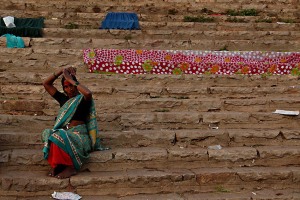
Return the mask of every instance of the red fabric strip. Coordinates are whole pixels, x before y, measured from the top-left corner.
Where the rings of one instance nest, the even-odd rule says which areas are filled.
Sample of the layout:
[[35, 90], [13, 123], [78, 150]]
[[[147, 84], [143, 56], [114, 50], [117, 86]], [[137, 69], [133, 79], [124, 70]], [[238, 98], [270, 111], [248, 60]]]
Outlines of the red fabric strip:
[[50, 151], [48, 157], [48, 161], [52, 168], [54, 168], [58, 165], [74, 166], [73, 165], [73, 163], [71, 157], [64, 151], [57, 146], [57, 145], [52, 142], [51, 141], [50, 147]]

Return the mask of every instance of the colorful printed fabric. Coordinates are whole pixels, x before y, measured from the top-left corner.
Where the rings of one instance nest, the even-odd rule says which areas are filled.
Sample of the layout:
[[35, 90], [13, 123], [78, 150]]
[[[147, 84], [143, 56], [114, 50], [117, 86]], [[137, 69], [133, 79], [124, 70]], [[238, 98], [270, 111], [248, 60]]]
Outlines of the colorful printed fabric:
[[177, 75], [184, 74], [211, 74], [224, 75], [241, 74], [252, 75], [265, 74], [269, 75], [276, 74], [281, 75], [285, 74], [300, 75], [300, 52], [269, 52], [251, 51], [247, 52], [217, 51], [204, 51], [182, 50], [141, 50], [125, 49], [121, 50], [113, 49], [85, 49], [83, 52], [84, 62], [88, 65], [90, 72], [99, 73], [133, 74], [173, 74]]
[[54, 143], [60, 148], [70, 155], [74, 165], [75, 169], [80, 169], [83, 163], [87, 161], [89, 154], [92, 150], [104, 150], [100, 144], [100, 139], [98, 135], [98, 130], [96, 118], [96, 114], [95, 107], [93, 101], [90, 109], [90, 113], [86, 124], [75, 126], [70, 129], [66, 130], [63, 129], [71, 120], [78, 106], [83, 98], [83, 95], [78, 95], [70, 99], [60, 108], [58, 116], [53, 129], [45, 129], [42, 134], [42, 141], [44, 142], [44, 146], [43, 150], [44, 154], [44, 158], [47, 159], [49, 154], [50, 148], [50, 142]]

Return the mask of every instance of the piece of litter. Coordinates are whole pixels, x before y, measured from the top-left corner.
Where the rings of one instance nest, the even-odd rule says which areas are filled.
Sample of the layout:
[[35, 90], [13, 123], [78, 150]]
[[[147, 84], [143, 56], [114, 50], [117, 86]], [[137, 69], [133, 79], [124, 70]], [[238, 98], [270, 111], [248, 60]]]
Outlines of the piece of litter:
[[82, 197], [77, 194], [70, 192], [55, 192], [54, 190], [54, 194], [53, 192], [52, 196], [54, 199], [63, 200], [77, 200], [82, 199], [80, 198]]
[[274, 112], [272, 112], [276, 114], [289, 115], [293, 115], [294, 116], [299, 115], [299, 111], [293, 111], [281, 110], [277, 110]]
[[181, 146], [180, 145], [180, 149], [183, 149], [185, 147]]
[[213, 124], [209, 124], [209, 127], [212, 129], [216, 129], [216, 131], [219, 127], [217, 125]]
[[252, 194], [256, 195], [255, 191], [254, 193], [253, 191]]
[[277, 24], [286, 24], [288, 23], [282, 22], [277, 22]]
[[212, 146], [208, 146], [208, 149], [218, 150], [222, 149], [221, 145], [216, 145]]

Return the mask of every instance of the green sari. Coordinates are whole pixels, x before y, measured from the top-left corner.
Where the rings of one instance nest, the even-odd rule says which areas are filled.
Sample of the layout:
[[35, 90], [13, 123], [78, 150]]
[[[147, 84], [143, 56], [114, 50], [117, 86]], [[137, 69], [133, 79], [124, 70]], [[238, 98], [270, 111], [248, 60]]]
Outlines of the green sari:
[[52, 142], [68, 154], [69, 154], [73, 162], [75, 169], [79, 170], [81, 168], [82, 164], [86, 162], [89, 157], [89, 152], [96, 150], [105, 150], [105, 148], [101, 147], [96, 116], [95, 105], [92, 99], [88, 119], [86, 120], [86, 124], [76, 126], [71, 128], [67, 130], [63, 129], [69, 123], [73, 116], [78, 106], [83, 98], [81, 94], [68, 100], [60, 109], [53, 129], [45, 129], [42, 133], [42, 140], [44, 144], [43, 153], [44, 151], [44, 158], [47, 160], [50, 149], [50, 142]]

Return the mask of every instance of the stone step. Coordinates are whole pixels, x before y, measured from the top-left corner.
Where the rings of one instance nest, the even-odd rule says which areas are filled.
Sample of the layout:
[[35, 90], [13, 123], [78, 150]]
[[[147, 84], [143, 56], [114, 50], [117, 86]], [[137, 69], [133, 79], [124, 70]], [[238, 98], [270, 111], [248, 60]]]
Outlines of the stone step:
[[186, 29], [180, 30], [163, 30], [159, 29], [145, 30], [115, 30], [93, 29], [76, 29], [54, 28], [43, 28], [43, 38], [37, 38], [32, 40], [37, 42], [46, 40], [44, 38], [82, 38], [105, 39], [114, 39], [135, 40], [154, 39], [152, 40], [165, 39], [182, 40], [186, 39], [193, 40], [248, 40], [252, 41], [254, 37], [255, 38], [261, 40], [293, 40], [297, 41], [300, 37], [299, 31], [277, 31], [265, 31], [249, 30], [239, 31], [225, 30], [221, 31], [221, 30], [216, 31], [210, 30], [206, 31], [200, 30], [189, 30], [188, 33]]
[[[139, 100], [150, 99], [171, 98], [178, 100], [223, 100], [229, 102], [238, 101], [244, 98], [246, 102], [252, 100], [265, 98], [266, 101], [272, 100], [267, 97], [274, 99], [274, 103], [282, 104], [286, 100], [288, 105], [289, 104], [298, 102], [299, 88], [297, 76], [272, 76], [265, 78], [253, 75], [254, 76], [234, 75], [230, 76], [198, 75], [184, 75], [180, 76], [174, 75], [127, 75], [123, 74], [109, 75], [105, 75], [83, 72], [87, 68], [78, 67], [78, 77], [80, 77], [80, 81], [89, 87], [98, 98], [109, 98], [109, 95], [119, 97], [123, 95], [128, 99], [134, 99]], [[45, 91], [41, 83], [44, 78], [50, 75], [49, 71], [53, 71], [57, 70], [56, 68], [50, 69], [40, 68], [33, 69], [29, 72], [22, 68], [18, 71], [9, 70], [0, 73], [1, 92], [3, 99], [5, 96], [9, 99], [15, 95], [20, 94], [16, 100], [21, 100], [26, 98], [31, 99], [38, 99], [23, 95], [33, 94], [33, 96], [40, 95], [39, 99], [48, 99], [48, 95]], [[56, 80], [55, 85], [60, 89], [60, 83]]]
[[[270, 129], [217, 129], [217, 126], [211, 126], [210, 129], [201, 130], [197, 129], [185, 130], [141, 130], [119, 131], [100, 131], [100, 137], [104, 146], [115, 148], [162, 147], [172, 147], [175, 145], [184, 148], [192, 148], [205, 147], [217, 145], [221, 145], [222, 147], [257, 146], [276, 146], [280, 145], [285, 146], [297, 146], [300, 138], [300, 131], [297, 129], [282, 128], [279, 130], [268, 128]], [[52, 127], [53, 126], [45, 127], [39, 126], [32, 130], [15, 126], [3, 125], [1, 129], [0, 140], [2, 144], [0, 148], [2, 150], [7, 150], [15, 148], [25, 148], [40, 149], [42, 145], [41, 138], [41, 133], [43, 129]]]
[[[113, 86], [124, 87], [124, 88], [134, 86], [144, 85], [144, 88], [163, 87], [161, 86], [169, 87], [173, 86], [174, 88], [179, 86], [185, 90], [190, 86], [192, 91], [196, 88], [205, 88], [205, 90], [210, 87], [213, 88], [217, 87], [220, 88], [244, 89], [250, 87], [258, 90], [262, 87], [266, 87], [266, 91], [267, 89], [285, 86], [291, 90], [291, 92], [296, 92], [298, 88], [298, 77], [290, 75], [276, 76], [271, 76], [263, 77], [259, 75], [229, 75], [225, 76], [211, 75], [195, 75], [191, 74], [187, 75], [166, 75], [144, 74], [133, 75], [129, 74], [118, 74], [110, 75], [93, 73], [89, 73], [88, 69], [81, 65], [77, 67], [77, 75], [85, 82], [95, 88], [100, 87], [106, 88], [102, 85], [105, 84], [110, 86], [107, 88], [112, 88]], [[53, 73], [52, 71], [58, 70], [61, 66], [55, 65], [57, 66], [48, 66], [48, 68], [41, 67], [36, 70], [34, 68], [30, 71], [24, 70], [21, 68], [18, 70], [8, 70], [0, 72], [0, 81], [1, 85], [15, 85], [22, 83], [27, 85], [31, 84], [41, 87], [42, 80]], [[1, 55], [6, 55], [15, 54], [16, 59], [28, 56], [30, 60], [34, 58], [29, 56], [33, 53], [32, 49], [0, 49]], [[256, 91], [246, 91], [242, 93], [251, 93]], [[94, 84], [100, 84], [98, 86]], [[199, 90], [194, 92], [200, 92]], [[179, 91], [179, 93], [183, 91]], [[236, 89], [235, 93], [237, 93]]]
[[[238, 93], [239, 89], [243, 91], [240, 93], [251, 93], [263, 87], [262, 91], [267, 92], [273, 88], [275, 93], [281, 91], [288, 93], [287, 90], [283, 90], [283, 88], [287, 88], [291, 94], [298, 92], [298, 77], [290, 75], [276, 76], [276, 75], [264, 77], [257, 75], [229, 75], [225, 76], [211, 75], [194, 75], [190, 74], [176, 75], [137, 74], [139, 75], [123, 74], [118, 74], [110, 75], [93, 73], [89, 73], [87, 68], [86, 68], [81, 65], [77, 67], [77, 76], [90, 87], [97, 88], [104, 88], [108, 90], [106, 93], [112, 93], [112, 88], [117, 87], [121, 89], [122, 85], [124, 89], [128, 88], [127, 92], [131, 93], [134, 87], [147, 89], [151, 91], [152, 87], [160, 88], [164, 87], [168, 88], [172, 88], [174, 93], [176, 88], [183, 88], [175, 92], [177, 93], [181, 93], [188, 88], [192, 88], [187, 91], [193, 91], [202, 95], [209, 88], [219, 88], [219, 92], [221, 93], [221, 88], [231, 88], [234, 93]], [[23, 84], [25, 90], [25, 84], [29, 87], [34, 87], [34, 84], [42, 90], [42, 80], [53, 73], [53, 72], [63, 66], [48, 66], [48, 68], [40, 67], [37, 71], [34, 67], [30, 72], [21, 68], [18, 70], [8, 70], [0, 72], [0, 86], [7, 87], [12, 84], [12, 90], [17, 90], [16, 85]], [[31, 59], [34, 58], [29, 56], [34, 52], [30, 49], [0, 49], [1, 55], [15, 54], [16, 59], [27, 56]], [[9, 89], [8, 88], [4, 90], [8, 93]], [[218, 91], [209, 91], [209, 93], [216, 92]], [[58, 86], [61, 84], [55, 82]], [[249, 90], [244, 90], [248, 88], [252, 88]], [[29, 91], [35, 93], [38, 91]], [[276, 90], [277, 86], [280, 90]], [[21, 88], [18, 92], [22, 92]], [[203, 90], [202, 93], [199, 88]]]
[[[57, 191], [61, 191], [65, 190], [69, 187], [73, 187], [80, 195], [128, 195], [141, 194], [170, 193], [175, 192], [179, 193], [190, 192], [215, 192], [217, 186], [221, 187], [225, 190], [233, 192], [238, 192], [250, 190], [255, 191], [258, 189], [270, 189], [274, 190], [291, 189], [299, 189], [299, 167], [239, 167], [237, 168], [211, 168], [183, 169], [139, 169], [115, 171], [94, 171], [90, 172], [86, 171], [79, 174], [68, 179], [58, 179], [46, 176], [46, 171], [4, 171], [1, 174], [2, 186], [0, 192], [1, 196], [10, 195], [39, 195], [48, 195], [53, 193], [53, 190]], [[162, 187], [162, 182], [165, 185]]]
[[[82, 66], [82, 49], [91, 48], [128, 49], [141, 49], [168, 50], [172, 49], [181, 50], [193, 50], [220, 51], [225, 48], [231, 51], [265, 51], [286, 52], [290, 51], [298, 52], [299, 40], [273, 39], [259, 39], [255, 40], [251, 39], [206, 39], [170, 39], [170, 37], [167, 39], [155, 39], [151, 38], [139, 39], [131, 38], [130, 34], [124, 36], [124, 38], [116, 39], [102, 39], [98, 38], [92, 39], [93, 36], [89, 36], [88, 38], [78, 39], [79, 35], [74, 38], [60, 38], [53, 41], [43, 38], [37, 43], [32, 42], [28, 45], [33, 45], [29, 49], [33, 51], [35, 59], [30, 62], [41, 62], [36, 65], [43, 65], [46, 59], [49, 62], [53, 62], [53, 57], [57, 56], [57, 62], [54, 63], [56, 64], [63, 61], [65, 66], [67, 62], [65, 60], [69, 60], [75, 58], [77, 63], [75, 64]], [[4, 64], [8, 66], [13, 63], [5, 63], [3, 59]], [[18, 67], [22, 67], [17, 64], [19, 63], [14, 63]], [[61, 34], [58, 31], [55, 35]], [[36, 66], [33, 63], [32, 66]], [[47, 43], [49, 43], [47, 47]]]
[[[297, 31], [298, 26], [300, 21], [296, 18], [289, 21], [286, 19], [268, 18], [264, 18], [260, 16], [234, 16], [234, 17], [225, 15], [217, 16], [203, 16], [214, 21], [210, 22], [196, 22], [188, 21], [184, 18], [187, 16], [180, 16], [156, 15], [149, 17], [145, 15], [140, 15], [139, 20], [139, 25], [141, 30], [154, 30], [159, 28], [161, 30], [174, 30], [174, 31], [182, 29], [188, 30], [219, 31], [223, 30], [228, 31], [238, 30], [243, 31], [255, 30], [257, 31], [261, 30], [276, 31], [285, 31], [290, 30]], [[105, 16], [100, 15], [102, 16], [95, 19], [83, 18], [76, 19], [72, 18], [69, 19], [65, 18], [60, 19], [56, 18], [53, 18], [45, 20], [45, 28], [55, 28], [78, 29], [100, 29]], [[199, 16], [188, 16], [190, 17], [199, 18]], [[270, 20], [267, 22], [265, 21]]]
[[[163, 167], [174, 168], [181, 168], [190, 169], [208, 167], [262, 167], [299, 166], [300, 150], [300, 146], [272, 146], [250, 147], [224, 147], [221, 149], [209, 149], [213, 147], [203, 148], [185, 148], [181, 146], [174, 146], [169, 148], [159, 147], [118, 148], [110, 149], [112, 150], [92, 152], [89, 160], [87, 164], [85, 164], [82, 170], [97, 171], [101, 168], [101, 171], [124, 170], [139, 168], [147, 168], [158, 169]], [[48, 165], [47, 161], [43, 159], [42, 144], [41, 144], [39, 149], [19, 149], [5, 150], [1, 151], [1, 166], [5, 168], [25, 170], [31, 169], [40, 170], [45, 170]]]
[[[200, 199], [211, 200], [218, 200], [222, 199], [231, 200], [252, 200], [250, 199], [260, 200], [275, 199], [279, 200], [294, 199], [298, 199], [300, 195], [298, 189], [274, 190], [259, 190], [238, 192], [231, 192], [225, 188], [221, 186], [217, 186], [215, 191], [211, 193], [196, 193], [188, 192], [179, 194], [175, 192], [174, 193], [154, 194], [142, 194], [123, 196], [115, 197], [117, 196], [106, 196], [86, 195], [82, 196], [83, 199], [88, 200], [100, 200], [104, 199], [109, 200], [138, 200], [142, 199], [153, 200], [196, 200]], [[38, 200], [49, 200], [50, 195], [46, 196], [38, 196]], [[18, 199], [23, 200], [30, 198], [31, 197], [18, 197]], [[16, 198], [11, 197], [11, 198], [8, 197], [4, 200], [12, 200]]]
[[[97, 12], [95, 13], [112, 11], [115, 12], [133, 12], [142, 13], [165, 14], [171, 14], [175, 11], [176, 12], [187, 14], [197, 14], [205, 9], [218, 13], [225, 12], [230, 9], [238, 10], [247, 9], [255, 9], [262, 13], [266, 13], [273, 16], [277, 16], [286, 13], [291, 13], [287, 16], [297, 16], [298, 0], [294, 1], [284, 2], [256, 1], [236, 1], [232, 0], [217, 3], [213, 1], [209, 2], [205, 1], [198, 2], [190, 1], [186, 2], [176, 1], [171, 2], [169, 1], [149, 1], [137, 2], [129, 1], [101, 2], [101, 7], [97, 1], [89, 1], [89, 4], [82, 1], [55, 1], [39, 2], [37, 5], [36, 1], [14, 1], [14, 3], [9, 2], [5, 2], [2, 9], [9, 10], [24, 10], [29, 11], [33, 10], [38, 11], [63, 12]], [[84, 3], [85, 7], [81, 5]]]
[[[227, 15], [213, 16], [205, 16], [215, 18], [215, 22], [208, 23], [188, 22], [184, 22], [184, 15], [180, 14], [172, 15], [149, 14], [143, 13], [138, 15], [140, 28], [143, 30], [150, 29], [166, 29], [171, 30], [186, 29], [208, 31], [238, 30], [241, 31], [255, 30], [259, 31], [298, 31], [300, 23], [297, 23], [297, 18], [293, 18], [291, 23], [284, 22], [284, 19], [279, 19], [275, 17], [251, 16], [236, 16], [237, 19], [245, 19], [245, 23], [231, 22], [225, 22], [228, 18], [233, 18]], [[1, 10], [1, 13], [11, 16], [32, 18], [41, 17], [41, 16], [45, 17], [45, 28], [66, 28], [72, 24], [77, 25], [81, 29], [98, 29], [105, 17], [106, 13], [79, 13], [59, 12], [39, 11]], [[263, 21], [268, 19], [273, 21], [272, 23]]]
[[[297, 31], [297, 27], [299, 30], [299, 20], [295, 19], [290, 19], [290, 22], [284, 19], [264, 18], [260, 16], [251, 17], [239, 16], [235, 16], [235, 17], [223, 15], [221, 16], [206, 16], [206, 18], [212, 19], [212, 22], [194, 22], [186, 21], [184, 16], [171, 17], [167, 15], [159, 15], [148, 17], [140, 14], [139, 21], [139, 25], [141, 30], [154, 30], [159, 28], [161, 30], [174, 30], [174, 31], [182, 29], [187, 30], [218, 31], [232, 31], [234, 30], [247, 31], [251, 30], [256, 31], [262, 30], [271, 31]], [[101, 18], [92, 19], [82, 18], [75, 19], [73, 18], [68, 19], [66, 18], [59, 19], [57, 18], [53, 18], [45, 20], [44, 28], [55, 28], [78, 29], [100, 29], [105, 16], [101, 16]], [[197, 16], [189, 16], [192, 17], [197, 18]], [[264, 22], [268, 20], [270, 22]]]
[[[129, 95], [122, 95], [122, 93], [116, 94], [112, 94], [109, 96], [103, 96], [103, 94], [98, 94], [94, 93], [96, 108], [98, 114], [109, 113], [124, 113], [128, 112], [132, 113], [141, 112], [174, 112], [187, 111], [210, 112], [230, 111], [241, 112], [264, 112], [268, 113], [273, 112], [278, 109], [283, 110], [298, 110], [300, 102], [298, 97], [275, 98], [273, 97], [245, 99], [239, 99], [237, 94], [237, 99], [230, 99], [228, 100], [224, 97], [218, 99], [213, 97], [209, 98], [209, 97], [198, 99], [194, 99], [186, 98], [190, 95], [186, 94], [185, 98], [175, 97], [171, 97], [173, 94], [169, 94], [170, 97], [163, 97], [152, 98], [146, 96], [140, 99], [131, 99]], [[40, 115], [54, 115], [52, 108], [56, 108], [58, 104], [52, 99], [42, 99], [42, 96], [37, 94], [28, 98], [39, 98], [37, 99], [18, 99], [18, 96], [1, 96], [0, 102], [1, 104], [0, 109], [0, 113], [18, 113]], [[141, 94], [137, 91], [136, 97]], [[21, 94], [18, 95], [22, 98]]]
[[[246, 129], [267, 129], [270, 127], [277, 129], [286, 128], [295, 129], [299, 128], [298, 118], [295, 116], [286, 116], [272, 113], [256, 112], [246, 113], [248, 112], [235, 112], [231, 111], [213, 112], [184, 111], [186, 110], [178, 112], [161, 112], [141, 113], [143, 112], [135, 113], [98, 113], [97, 117], [100, 129], [104, 131], [112, 130], [116, 131], [135, 130], [133, 129], [143, 130], [147, 129], [151, 130], [168, 129], [209, 129], [209, 126], [217, 126], [221, 129], [239, 129], [237, 128]], [[28, 115], [17, 113], [12, 113], [8, 114], [0, 114], [0, 122], [4, 127], [13, 126], [17, 126], [26, 128], [29, 124], [33, 124], [38, 127], [28, 127], [30, 130], [36, 130], [40, 127], [52, 127], [54, 120], [54, 116], [44, 116]]]

